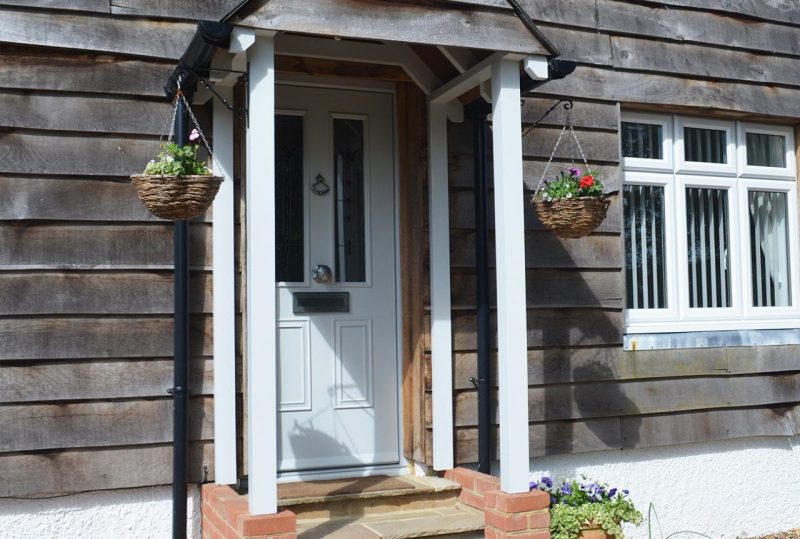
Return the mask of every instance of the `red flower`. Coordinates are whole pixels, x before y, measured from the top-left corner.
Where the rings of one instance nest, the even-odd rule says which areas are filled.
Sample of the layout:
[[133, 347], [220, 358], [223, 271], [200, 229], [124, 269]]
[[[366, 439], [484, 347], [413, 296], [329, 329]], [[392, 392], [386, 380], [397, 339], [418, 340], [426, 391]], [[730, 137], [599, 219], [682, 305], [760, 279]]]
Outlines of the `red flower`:
[[581, 179], [579, 183], [579, 187], [583, 189], [586, 188], [591, 187], [594, 183], [594, 179], [593, 175], [589, 174], [588, 174], [581, 178]]

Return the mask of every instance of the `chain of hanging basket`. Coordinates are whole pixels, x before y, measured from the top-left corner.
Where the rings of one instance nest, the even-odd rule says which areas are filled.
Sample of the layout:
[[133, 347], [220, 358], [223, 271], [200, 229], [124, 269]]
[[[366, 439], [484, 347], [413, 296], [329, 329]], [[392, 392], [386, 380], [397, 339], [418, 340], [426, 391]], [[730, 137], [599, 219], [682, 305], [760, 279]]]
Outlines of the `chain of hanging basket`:
[[[131, 176], [131, 180], [137, 191], [139, 197], [150, 212], [161, 219], [170, 220], [180, 220], [193, 218], [203, 214], [213, 202], [223, 178], [212, 174], [200, 175], [135, 174]], [[170, 126], [167, 138], [167, 143], [173, 142], [174, 134], [174, 125], [179, 101], [182, 101], [197, 132], [212, 161], [216, 161], [206, 138], [189, 104], [181, 90], [179, 78], [178, 87], [170, 116], [167, 120]], [[167, 123], [165, 123], [159, 140], [160, 146], [167, 131]]]
[[601, 197], [589, 196], [562, 198], [557, 200], [547, 201], [537, 196], [545, 180], [548, 171], [565, 133], [568, 128], [575, 142], [587, 171], [590, 167], [568, 115], [565, 125], [562, 128], [537, 185], [531, 200], [540, 221], [544, 226], [558, 236], [564, 238], [578, 238], [586, 236], [595, 230], [605, 218], [610, 202], [606, 196]]

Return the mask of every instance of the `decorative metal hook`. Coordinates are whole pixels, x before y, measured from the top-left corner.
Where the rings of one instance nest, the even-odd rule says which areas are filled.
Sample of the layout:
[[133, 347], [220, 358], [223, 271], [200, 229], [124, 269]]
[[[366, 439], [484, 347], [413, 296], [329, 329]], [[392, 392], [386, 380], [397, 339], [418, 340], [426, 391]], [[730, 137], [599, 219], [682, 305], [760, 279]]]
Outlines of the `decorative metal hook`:
[[315, 181], [311, 187], [313, 193], [319, 196], [323, 196], [330, 191], [330, 187], [327, 183], [324, 177], [320, 174], [318, 174], [315, 179]]
[[529, 125], [523, 130], [522, 137], [524, 137], [534, 129], [540, 122], [554, 111], [559, 105], [563, 104], [563, 108], [568, 112], [567, 119], [567, 123], [571, 123], [571, 120], [569, 116], [569, 111], [574, 107], [573, 101], [569, 99], [560, 99], [546, 111], [538, 118], [534, 122]]

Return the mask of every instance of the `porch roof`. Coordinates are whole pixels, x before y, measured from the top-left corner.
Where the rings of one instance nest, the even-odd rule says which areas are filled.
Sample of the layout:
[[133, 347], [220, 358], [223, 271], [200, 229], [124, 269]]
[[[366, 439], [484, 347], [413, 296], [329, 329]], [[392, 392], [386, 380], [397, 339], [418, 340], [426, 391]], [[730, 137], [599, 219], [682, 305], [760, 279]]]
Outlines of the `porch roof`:
[[243, 3], [226, 17], [227, 21], [240, 26], [269, 31], [282, 31], [356, 39], [369, 39], [451, 47], [460, 47], [556, 57], [559, 53], [515, 0], [446, 0], [430, 1], [408, 0], [315, 0], [311, 2], [298, 2], [294, 0], [257, 0]]

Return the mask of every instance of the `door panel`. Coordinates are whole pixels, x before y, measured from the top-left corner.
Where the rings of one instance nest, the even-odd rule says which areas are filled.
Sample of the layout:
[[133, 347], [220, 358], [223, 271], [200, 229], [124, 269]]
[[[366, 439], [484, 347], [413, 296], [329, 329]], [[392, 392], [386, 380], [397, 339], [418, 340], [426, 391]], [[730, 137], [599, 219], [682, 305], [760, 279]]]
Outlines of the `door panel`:
[[[396, 299], [393, 102], [390, 94], [283, 86], [277, 86], [276, 150], [277, 196], [289, 198], [278, 202], [278, 275], [290, 278], [278, 283], [279, 335], [279, 468], [280, 472], [399, 463], [398, 378]], [[331, 300], [325, 293], [348, 293], [349, 312], [303, 312], [294, 310], [294, 294], [311, 292]], [[312, 269], [321, 264], [330, 268], [330, 281], [313, 278]]]

